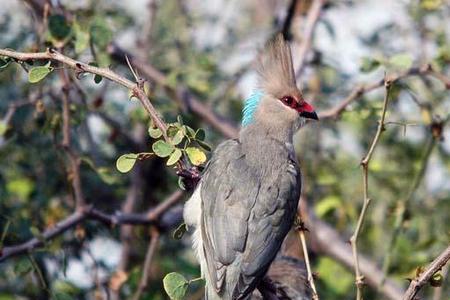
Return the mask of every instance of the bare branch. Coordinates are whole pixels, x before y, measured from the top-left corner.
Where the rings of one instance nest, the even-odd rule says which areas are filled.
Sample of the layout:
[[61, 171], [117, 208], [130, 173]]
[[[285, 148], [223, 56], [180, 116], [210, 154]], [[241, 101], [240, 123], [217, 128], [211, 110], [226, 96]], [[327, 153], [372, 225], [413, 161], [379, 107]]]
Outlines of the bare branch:
[[165, 88], [175, 99], [179, 103], [184, 106], [209, 124], [221, 133], [228, 138], [236, 138], [238, 135], [238, 130], [229, 121], [215, 113], [210, 107], [203, 103], [185, 88], [181, 87], [174, 89], [168, 83], [167, 77], [161, 72], [145, 61], [142, 60], [127, 53], [112, 43], [107, 50], [118, 62], [126, 63], [123, 58], [127, 56], [132, 64], [146, 77], [157, 84]]
[[[319, 117], [321, 120], [329, 118], [338, 118], [345, 110], [349, 105], [358, 99], [365, 94], [379, 88], [384, 86], [384, 80], [380, 80], [380, 81], [364, 85], [361, 85], [353, 89], [348, 96], [337, 105], [330, 109], [323, 111], [319, 113]], [[431, 76], [437, 79], [443, 83], [447, 89], [450, 89], [450, 79], [443, 74], [439, 73], [432, 69], [431, 65], [426, 64], [419, 68], [414, 67], [407, 70], [402, 73], [392, 76], [388, 79], [392, 84], [399, 80], [409, 77], [418, 75], [419, 76]]]
[[430, 280], [432, 276], [442, 268], [450, 259], [450, 244], [427, 268], [423, 273], [421, 273], [419, 277], [412, 280], [407, 290], [402, 299], [405, 300], [413, 300], [416, 295], [421, 288]]
[[296, 73], [296, 77], [299, 78], [302, 74], [304, 70], [305, 66], [306, 57], [311, 48], [312, 44], [312, 40], [315, 29], [321, 13], [323, 5], [326, 3], [326, 0], [314, 0], [309, 10], [307, 17], [305, 26], [305, 30], [303, 34], [300, 38], [301, 38], [301, 42], [297, 57], [299, 61], [295, 67]]
[[369, 197], [368, 188], [368, 171], [370, 160], [381, 135], [384, 130], [384, 124], [387, 107], [389, 99], [389, 93], [391, 85], [391, 81], [390, 81], [385, 78], [384, 83], [385, 89], [385, 93], [382, 111], [377, 130], [367, 154], [362, 160], [361, 164], [363, 169], [363, 178], [364, 200], [363, 206], [360, 213], [355, 230], [353, 234], [350, 239], [354, 260], [354, 266], [356, 281], [357, 292], [356, 299], [358, 300], [362, 300], [362, 290], [364, 283], [364, 277], [361, 273], [360, 269], [357, 245], [358, 237], [361, 231], [365, 218], [367, 210], [371, 201]]
[[151, 228], [151, 237], [146, 255], [142, 272], [143, 273], [140, 281], [139, 284], [138, 288], [133, 296], [132, 300], [139, 300], [142, 294], [147, 287], [150, 275], [151, 266], [152, 260], [156, 251], [157, 246], [159, 241], [159, 231], [155, 228]]
[[300, 243], [302, 247], [303, 256], [304, 258], [307, 271], [307, 279], [313, 293], [312, 298], [314, 300], [319, 300], [319, 298], [316, 287], [314, 281], [313, 275], [311, 269], [306, 241], [305, 232], [307, 229], [304, 224], [304, 223], [301, 218], [300, 214], [297, 214], [297, 219], [298, 225], [297, 223], [296, 229], [298, 232]]
[[[315, 217], [313, 212], [308, 212], [309, 217], [306, 221], [308, 228], [310, 228], [312, 243], [317, 244], [319, 253], [325, 254], [350, 270], [354, 270], [354, 262], [351, 250], [351, 246], [338, 233], [333, 227]], [[379, 287], [383, 279], [382, 271], [368, 258], [360, 254], [359, 258], [361, 274], [363, 275], [368, 285], [375, 289]], [[404, 292], [401, 286], [389, 279], [387, 279], [379, 290], [385, 299], [396, 300], [401, 299]]]
[[[153, 225], [163, 230], [169, 228], [181, 219], [181, 213], [174, 215], [170, 213], [169, 207], [168, 205], [164, 211], [159, 209], [154, 214], [150, 208], [149, 212], [137, 214], [138, 213], [122, 214], [123, 213], [110, 214], [103, 212], [90, 206], [85, 206], [82, 210], [77, 210], [66, 218], [58, 223], [54, 226], [42, 232], [41, 236], [33, 238], [28, 241], [18, 245], [5, 247], [0, 250], [0, 263], [11, 257], [21, 255], [43, 246], [49, 241], [60, 235], [66, 231], [73, 228], [77, 225], [86, 220], [96, 220], [108, 225], [121, 225], [125, 224], [140, 225]], [[164, 201], [170, 200], [173, 205], [176, 202], [171, 197]], [[171, 219], [166, 220], [165, 215], [166, 213]], [[172, 218], [177, 219], [173, 222]]]

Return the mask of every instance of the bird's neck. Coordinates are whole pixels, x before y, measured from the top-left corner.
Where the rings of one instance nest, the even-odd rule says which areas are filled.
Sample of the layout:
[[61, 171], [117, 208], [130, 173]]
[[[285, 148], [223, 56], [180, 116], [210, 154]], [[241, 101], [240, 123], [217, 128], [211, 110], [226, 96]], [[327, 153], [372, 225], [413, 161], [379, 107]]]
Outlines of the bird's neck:
[[266, 141], [274, 140], [283, 143], [288, 143], [292, 144], [294, 130], [292, 125], [285, 122], [278, 122], [277, 120], [273, 120], [270, 122], [255, 122], [243, 127], [240, 132], [240, 140], [242, 144], [256, 145], [254, 146], [260, 145]]
[[259, 126], [255, 123], [243, 127], [241, 130], [239, 139], [248, 164], [255, 167], [262, 172], [267, 172], [267, 168], [276, 168], [285, 162], [287, 157], [295, 157], [294, 151], [292, 146], [293, 132], [292, 128], [285, 127]]

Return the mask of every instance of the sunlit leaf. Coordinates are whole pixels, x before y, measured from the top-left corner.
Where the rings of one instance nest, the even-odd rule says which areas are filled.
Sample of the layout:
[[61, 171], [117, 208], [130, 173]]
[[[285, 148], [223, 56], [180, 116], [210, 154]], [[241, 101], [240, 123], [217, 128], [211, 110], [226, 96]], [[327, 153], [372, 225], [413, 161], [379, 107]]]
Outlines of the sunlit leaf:
[[89, 45], [89, 41], [90, 35], [89, 37], [89, 32], [83, 30], [79, 24], [75, 23], [73, 27], [74, 28], [75, 38], [74, 46], [75, 48], [75, 52], [78, 54], [82, 52], [86, 49], [87, 49]]
[[162, 132], [159, 128], [155, 127], [156, 128], [149, 127], [148, 132], [151, 137], [155, 139], [156, 139], [162, 136]]
[[33, 67], [32, 70], [31, 68], [28, 74], [28, 81], [31, 83], [36, 83], [40, 81], [46, 77], [53, 69], [54, 68], [50, 67], [50, 62], [49, 62], [44, 66]]
[[172, 137], [171, 141], [173, 145], [177, 145], [181, 143], [184, 137], [184, 135], [183, 130], [179, 129], [181, 130], [178, 130], [176, 134]]
[[5, 122], [1, 121], [0, 122], [0, 136], [3, 136], [6, 132], [8, 128], [8, 126]]
[[437, 273], [436, 273], [430, 278], [429, 282], [432, 287], [438, 287], [442, 286], [443, 281], [444, 279], [443, 275], [439, 272]]
[[175, 149], [176, 148], [172, 145], [161, 140], [157, 140], [152, 146], [153, 151], [157, 156], [162, 157], [166, 157], [170, 155]]
[[164, 288], [168, 296], [173, 300], [182, 300], [185, 295], [189, 285], [189, 283], [185, 278], [184, 276], [178, 273], [174, 272], [168, 274], [164, 277], [163, 282]]
[[173, 151], [173, 152], [170, 156], [166, 164], [168, 165], [166, 166], [170, 166], [178, 162], [182, 155], [182, 151], [178, 148]]
[[186, 147], [186, 152], [192, 164], [196, 166], [203, 164], [206, 160], [207, 159], [205, 153], [201, 150], [199, 148], [193, 147], [188, 147], [187, 149]]
[[116, 167], [118, 171], [122, 173], [126, 173], [130, 171], [133, 167], [138, 157], [138, 154], [132, 153], [128, 153], [130, 154], [125, 154], [119, 157], [116, 162]]
[[389, 62], [393, 67], [401, 69], [407, 69], [411, 67], [413, 62], [413, 59], [411, 55], [407, 53], [402, 53], [404, 54], [399, 54], [392, 56], [389, 60]]
[[341, 206], [341, 202], [337, 196], [332, 195], [325, 198], [315, 205], [315, 210], [316, 214], [320, 217], [322, 217], [328, 213], [329, 212]]

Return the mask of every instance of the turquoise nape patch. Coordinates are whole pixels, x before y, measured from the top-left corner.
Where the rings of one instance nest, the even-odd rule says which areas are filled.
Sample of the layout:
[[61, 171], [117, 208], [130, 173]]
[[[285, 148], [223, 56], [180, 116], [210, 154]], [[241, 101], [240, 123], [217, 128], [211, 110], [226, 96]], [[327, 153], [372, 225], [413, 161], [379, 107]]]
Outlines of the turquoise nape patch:
[[254, 119], [254, 114], [262, 98], [263, 94], [264, 93], [258, 90], [255, 90], [250, 96], [250, 97], [245, 100], [245, 105], [244, 103], [243, 112], [242, 125], [244, 126], [248, 125], [252, 123]]

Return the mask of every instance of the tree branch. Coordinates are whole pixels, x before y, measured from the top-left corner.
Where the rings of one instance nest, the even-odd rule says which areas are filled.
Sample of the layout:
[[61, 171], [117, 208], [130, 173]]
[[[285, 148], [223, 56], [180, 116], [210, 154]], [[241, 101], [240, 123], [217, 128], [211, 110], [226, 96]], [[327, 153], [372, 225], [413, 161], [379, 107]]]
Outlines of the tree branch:
[[[384, 86], [384, 79], [377, 82], [372, 83], [358, 86], [352, 90], [348, 96], [337, 105], [330, 109], [321, 112], [319, 115], [320, 120], [332, 118], [336, 119], [342, 114], [349, 105], [358, 99], [365, 94], [379, 88]], [[431, 76], [442, 82], [447, 89], [450, 89], [450, 79], [444, 75], [434, 70], [430, 64], [426, 64], [421, 67], [413, 67], [399, 74], [389, 77], [389, 82], [394, 83], [399, 80], [404, 79], [411, 76]]]
[[298, 61], [297, 65], [295, 66], [296, 74], [296, 78], [299, 78], [302, 74], [304, 70], [306, 63], [306, 57], [311, 48], [313, 35], [318, 21], [324, 4], [326, 3], [326, 0], [314, 0], [309, 10], [306, 21], [304, 33], [301, 37], [301, 43], [298, 52], [299, 53], [297, 57]]
[[0, 55], [13, 58], [20, 61], [39, 60], [48, 60], [60, 62], [73, 69], [78, 73], [89, 73], [99, 75], [127, 88], [132, 91], [133, 95], [137, 97], [156, 125], [163, 133], [166, 139], [167, 138], [166, 133], [167, 126], [160, 117], [159, 114], [153, 106], [142, 88], [138, 84], [127, 79], [117, 74], [108, 68], [101, 68], [86, 64], [68, 57], [60, 53], [53, 49], [49, 48], [46, 52], [32, 53], [19, 52], [5, 49], [0, 49]]
[[432, 276], [442, 268], [450, 259], [450, 244], [427, 268], [423, 273], [421, 273], [419, 277], [412, 280], [407, 290], [402, 299], [405, 300], [413, 300], [417, 294], [420, 289], [430, 280]]
[[373, 153], [378, 143], [380, 137], [383, 131], [385, 130], [384, 125], [388, 102], [389, 102], [389, 93], [391, 85], [391, 81], [384, 79], [385, 93], [383, 106], [380, 119], [378, 123], [377, 131], [374, 137], [367, 154], [361, 161], [361, 165], [363, 169], [363, 178], [364, 200], [363, 206], [360, 213], [355, 230], [353, 234], [350, 239], [354, 260], [354, 266], [356, 281], [357, 292], [356, 299], [361, 300], [362, 298], [362, 288], [364, 284], [364, 276], [361, 274], [359, 261], [357, 245], [358, 238], [362, 228], [365, 218], [367, 210], [371, 201], [369, 197], [368, 188], [368, 174], [369, 164]]
[[[18, 245], [5, 247], [0, 250], [0, 263], [11, 257], [24, 254], [36, 248], [44, 246], [46, 242], [51, 240], [86, 220], [96, 220], [107, 225], [112, 226], [128, 224], [137, 225], [153, 225], [162, 230], [173, 227], [174, 223], [179, 222], [178, 215], [172, 215], [169, 209], [176, 202], [174, 197], [170, 197], [154, 208], [145, 213], [135, 213], [125, 214], [121, 213], [109, 214], [96, 209], [92, 206], [86, 206], [82, 209], [76, 211], [63, 220], [59, 222], [53, 227], [46, 230], [39, 237], [35, 237], [26, 242]], [[182, 193], [180, 191], [177, 201], [181, 198]], [[160, 208], [164, 206], [164, 211]], [[175, 222], [171, 219], [176, 218]], [[169, 218], [166, 218], [166, 213]], [[166, 202], [170, 204], [169, 206]]]

